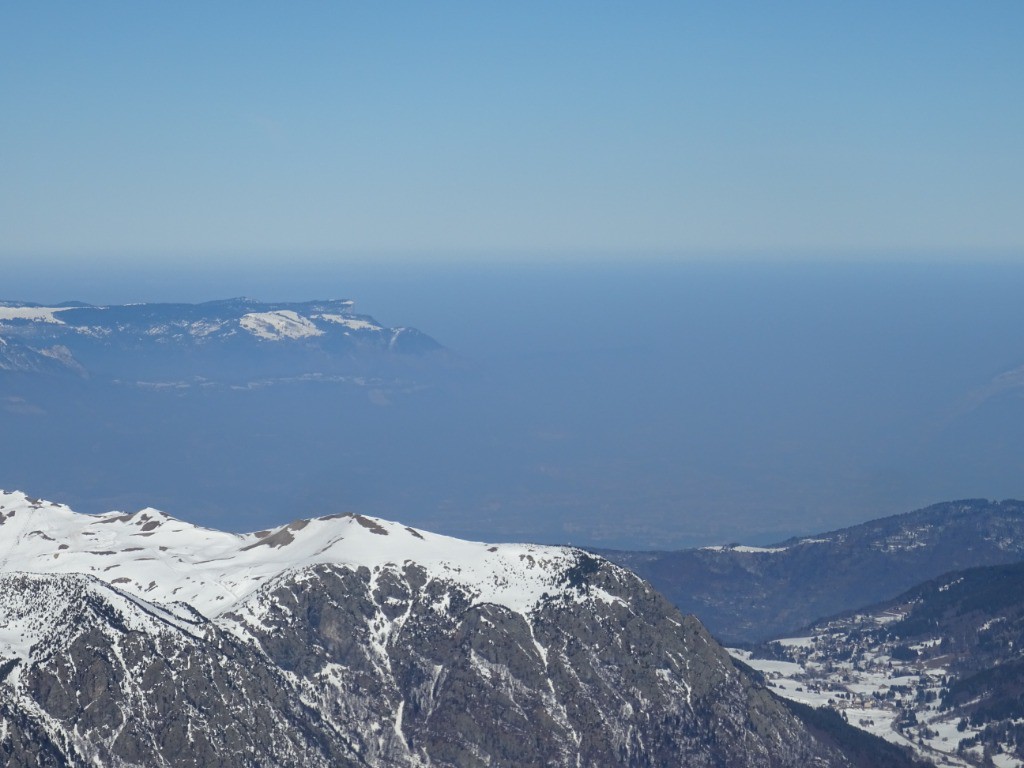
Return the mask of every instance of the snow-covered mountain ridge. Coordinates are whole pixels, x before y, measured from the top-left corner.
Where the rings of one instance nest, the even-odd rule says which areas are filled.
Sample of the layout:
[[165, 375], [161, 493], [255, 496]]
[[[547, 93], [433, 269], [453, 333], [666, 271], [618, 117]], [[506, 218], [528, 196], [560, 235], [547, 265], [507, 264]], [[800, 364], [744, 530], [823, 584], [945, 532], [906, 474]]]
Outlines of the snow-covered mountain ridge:
[[196, 526], [150, 508], [131, 514], [114, 512], [98, 515], [80, 515], [66, 506], [31, 498], [20, 492], [0, 492], [0, 573], [85, 573], [152, 602], [186, 602], [210, 619], [235, 609], [259, 587], [286, 572], [321, 564], [333, 564], [355, 569], [398, 568], [412, 561], [426, 570], [428, 578], [441, 577], [464, 588], [474, 601], [493, 603], [523, 614], [531, 610], [544, 592], [556, 589], [564, 572], [578, 562], [574, 550], [546, 546], [471, 542], [415, 529], [393, 522], [352, 514], [339, 514], [293, 522], [270, 530], [237, 534]]
[[684, 617], [635, 575], [596, 556], [572, 548], [466, 542], [355, 514], [313, 518], [246, 535], [202, 529], [153, 510], [86, 515], [16, 492], [0, 494], [0, 762], [14, 768], [33, 766], [505, 766], [538, 765], [854, 766], [837, 740], [810, 728], [736, 666], [693, 617]]

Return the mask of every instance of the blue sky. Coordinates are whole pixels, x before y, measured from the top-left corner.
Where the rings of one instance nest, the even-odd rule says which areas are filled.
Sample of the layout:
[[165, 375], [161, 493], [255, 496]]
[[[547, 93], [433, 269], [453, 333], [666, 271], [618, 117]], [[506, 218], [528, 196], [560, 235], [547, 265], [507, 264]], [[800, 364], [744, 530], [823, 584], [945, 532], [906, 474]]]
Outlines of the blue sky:
[[1021, 256], [1024, 239], [1024, 2], [504, 3], [5, 3], [0, 9], [0, 251], [6, 259], [124, 255], [169, 260], [266, 254], [511, 254], [584, 253], [942, 254]]

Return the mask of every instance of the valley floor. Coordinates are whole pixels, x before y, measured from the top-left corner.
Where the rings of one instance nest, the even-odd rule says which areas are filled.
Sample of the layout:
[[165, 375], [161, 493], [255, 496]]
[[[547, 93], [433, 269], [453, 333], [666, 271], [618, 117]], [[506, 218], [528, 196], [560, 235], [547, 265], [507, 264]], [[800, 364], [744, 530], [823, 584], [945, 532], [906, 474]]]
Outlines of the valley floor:
[[[927, 663], [899, 661], [881, 649], [862, 651], [845, 660], [836, 659], [826, 631], [812, 636], [779, 640], [773, 644], [792, 660], [773, 659], [747, 650], [730, 649], [731, 655], [764, 675], [769, 688], [782, 697], [816, 707], [830, 707], [841, 713], [849, 723], [898, 745], [911, 747], [916, 754], [942, 767], [968, 768], [983, 764], [985, 757], [981, 746], [969, 742], [981, 731], [961, 719], [958, 713], [940, 709], [939, 702], [948, 671], [938, 658]], [[996, 768], [1024, 768], [1024, 762], [1005, 751], [989, 755]], [[899, 615], [874, 617], [876, 621], [897, 620]]]

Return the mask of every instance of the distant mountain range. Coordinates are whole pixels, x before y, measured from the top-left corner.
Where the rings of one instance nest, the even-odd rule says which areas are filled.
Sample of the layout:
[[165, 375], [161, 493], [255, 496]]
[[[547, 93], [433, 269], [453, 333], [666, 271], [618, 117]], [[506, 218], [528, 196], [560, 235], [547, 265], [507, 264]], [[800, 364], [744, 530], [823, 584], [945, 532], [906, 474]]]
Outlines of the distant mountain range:
[[763, 674], [771, 687], [784, 696], [813, 705], [828, 705], [843, 713], [848, 721], [900, 744], [913, 746], [919, 753], [941, 765], [1024, 766], [1024, 562], [952, 572], [926, 582], [889, 601], [818, 622], [799, 633], [799, 637], [773, 641], [737, 655]]
[[664, 552], [599, 551], [602, 555], [642, 576], [686, 613], [696, 614], [720, 640], [734, 644], [752, 643], [790, 634], [818, 619], [891, 598], [921, 581], [956, 569], [1013, 562], [1024, 558], [1024, 503], [1017, 501], [966, 500], [939, 504], [910, 513], [883, 518], [847, 528], [788, 540], [766, 547], [732, 545]]
[[60, 374], [133, 382], [184, 382], [207, 381], [237, 383], [259, 377], [299, 376], [305, 374], [331, 375], [356, 372], [368, 360], [438, 351], [440, 344], [413, 328], [387, 328], [366, 315], [354, 314], [352, 300], [269, 303], [240, 298], [195, 304], [141, 304], [94, 306], [75, 302], [50, 306], [8, 301], [0, 302], [0, 371]]
[[359, 515], [324, 516], [250, 534], [233, 534], [197, 527], [152, 510], [89, 516], [17, 493], [0, 493], [0, 758], [8, 766], [506, 766], [910, 766], [903, 753], [865, 742], [848, 727], [812, 727], [737, 667], [694, 618], [684, 617], [636, 576], [600, 558], [569, 548], [466, 542]]

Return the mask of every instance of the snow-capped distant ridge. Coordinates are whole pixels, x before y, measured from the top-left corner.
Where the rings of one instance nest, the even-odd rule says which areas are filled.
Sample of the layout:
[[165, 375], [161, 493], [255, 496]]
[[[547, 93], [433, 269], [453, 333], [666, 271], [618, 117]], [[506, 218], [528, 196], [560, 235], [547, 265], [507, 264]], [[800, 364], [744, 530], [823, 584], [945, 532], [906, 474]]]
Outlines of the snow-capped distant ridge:
[[0, 301], [0, 370], [39, 373], [70, 373], [76, 376], [144, 380], [154, 369], [165, 376], [177, 366], [211, 380], [231, 378], [239, 367], [281, 376], [320, 372], [327, 374], [353, 368], [353, 360], [388, 359], [442, 349], [435, 340], [413, 328], [387, 327], [368, 315], [357, 314], [350, 298], [296, 302], [263, 302], [244, 297], [197, 303], [141, 303], [99, 306], [74, 301], [45, 306], [26, 302]]
[[819, 617], [834, 615], [888, 598], [925, 578], [956, 569], [1014, 562], [1024, 558], [1024, 501], [965, 499], [935, 505], [907, 513], [871, 520], [846, 528], [796, 537], [759, 547], [730, 545], [666, 552], [608, 552], [603, 554], [648, 580], [685, 612], [696, 613], [721, 637], [740, 645], [798, 632]]
[[237, 609], [263, 585], [288, 572], [321, 565], [398, 570], [411, 563], [423, 568], [428, 578], [442, 579], [462, 586], [476, 603], [493, 603], [522, 614], [531, 611], [544, 594], [558, 589], [567, 571], [577, 563], [581, 553], [569, 548], [524, 544], [493, 544], [467, 541], [416, 529], [396, 522], [349, 513], [299, 520], [268, 530], [239, 534], [199, 527], [150, 508], [133, 513], [111, 512], [98, 515], [78, 514], [66, 506], [33, 498], [22, 492], [0, 492], [0, 573], [88, 574], [141, 599], [161, 603], [185, 602], [209, 619]]
[[[98, 327], [107, 333], [134, 333], [151, 337], [162, 336], [204, 338], [217, 331], [230, 336], [242, 331], [256, 339], [278, 341], [327, 335], [333, 326], [341, 326], [346, 334], [352, 331], [388, 331], [369, 316], [353, 314], [354, 301], [346, 299], [282, 303], [267, 303], [244, 297], [193, 304], [136, 303], [121, 305], [100, 306], [74, 302], [51, 306], [6, 301], [0, 302], [0, 324], [7, 322], [23, 330], [39, 324], [66, 326], [80, 334], [95, 335]], [[96, 312], [108, 312], [110, 323], [96, 316]]]

